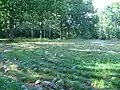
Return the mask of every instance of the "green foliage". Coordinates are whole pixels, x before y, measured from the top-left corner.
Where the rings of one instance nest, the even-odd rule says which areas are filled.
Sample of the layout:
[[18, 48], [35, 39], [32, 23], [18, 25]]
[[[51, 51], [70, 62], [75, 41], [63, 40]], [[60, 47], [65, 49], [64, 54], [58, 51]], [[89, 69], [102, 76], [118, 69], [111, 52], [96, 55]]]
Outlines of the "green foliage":
[[[119, 27], [120, 19], [120, 15], [119, 11], [120, 13], [119, 7], [120, 9], [120, 3], [119, 2], [115, 2], [117, 3], [113, 3], [111, 6], [107, 6], [104, 11], [99, 14], [100, 19], [99, 26], [100, 27], [99, 30], [99, 37], [103, 37], [102, 38], [106, 37], [106, 39], [117, 38], [119, 39]], [[104, 31], [104, 35], [103, 33]]]
[[0, 11], [0, 18], [1, 16], [0, 23], [1, 27], [0, 32], [6, 31], [9, 34], [4, 36], [9, 37], [9, 40], [13, 40], [14, 37], [32, 37], [51, 38], [49, 39], [58, 38], [73, 38], [77, 36], [83, 37], [86, 38], [93, 38], [97, 37], [96, 33], [96, 29], [95, 24], [97, 24], [98, 20], [96, 17], [94, 8], [93, 7], [92, 2], [93, 1], [89, 0], [86, 2], [85, 2], [82, 0], [74, 0], [76, 1], [70, 0], [28, 0], [30, 1], [24, 0], [1, 0], [1, 3], [2, 7], [0, 7], [0, 9], [3, 11]]

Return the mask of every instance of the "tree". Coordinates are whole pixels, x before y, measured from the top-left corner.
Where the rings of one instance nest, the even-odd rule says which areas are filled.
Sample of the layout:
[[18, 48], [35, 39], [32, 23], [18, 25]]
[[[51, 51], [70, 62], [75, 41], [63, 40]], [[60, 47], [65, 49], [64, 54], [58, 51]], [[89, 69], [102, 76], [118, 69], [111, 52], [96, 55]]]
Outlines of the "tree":
[[2, 11], [1, 12], [3, 16], [3, 13], [5, 17], [2, 17], [5, 19], [6, 17], [6, 22], [4, 23], [8, 26], [6, 27], [10, 27], [6, 29], [8, 29], [9, 36], [9, 40], [12, 41], [14, 37], [14, 30], [17, 22], [20, 22], [21, 19], [23, 14], [24, 14], [24, 10], [25, 12], [27, 7], [25, 6], [27, 5], [25, 1], [23, 0], [1, 0], [1, 5], [2, 5], [1, 9]]
[[40, 0], [1, 0], [1, 3], [2, 7], [0, 7], [2, 11], [0, 13], [1, 18], [0, 21], [1, 25], [1, 29], [8, 32], [9, 36], [9, 40], [13, 41], [14, 37], [22, 36], [29, 37], [52, 38], [61, 38], [61, 39], [70, 37], [75, 37], [77, 36], [87, 38], [96, 38], [97, 34], [96, 33], [96, 25], [98, 21], [98, 18], [92, 4], [92, 2], [91, 0], [87, 0], [87, 2], [86, 2], [83, 0]]
[[[71, 17], [72, 26], [71, 24], [71, 26], [75, 31], [78, 37], [79, 36], [86, 38], [91, 38], [95, 37], [96, 33], [95, 24], [99, 23], [98, 22], [98, 19], [96, 15], [96, 13], [93, 7], [92, 2], [93, 1], [89, 1], [85, 2], [82, 0], [71, 0], [70, 9], [69, 17]], [[92, 33], [93, 32], [95, 33]]]
[[101, 39], [105, 39], [118, 38], [119, 37], [118, 33], [119, 35], [119, 30], [118, 29], [120, 21], [120, 13], [119, 15], [120, 9], [119, 10], [120, 6], [118, 2], [115, 2], [117, 3], [113, 3], [111, 6], [107, 6], [104, 11], [99, 14], [100, 19], [99, 26], [100, 26], [99, 35]]

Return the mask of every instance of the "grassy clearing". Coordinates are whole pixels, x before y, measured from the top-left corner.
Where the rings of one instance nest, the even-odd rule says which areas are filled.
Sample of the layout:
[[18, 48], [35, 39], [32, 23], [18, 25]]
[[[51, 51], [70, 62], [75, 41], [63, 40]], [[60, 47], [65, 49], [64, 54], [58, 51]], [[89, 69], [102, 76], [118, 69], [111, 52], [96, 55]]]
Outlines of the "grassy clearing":
[[34, 83], [35, 81], [39, 79], [45, 81], [52, 81], [55, 77], [57, 80], [61, 79], [65, 81], [64, 85], [59, 86], [57, 90], [61, 88], [65, 88], [65, 90], [70, 90], [71, 86], [73, 89], [71, 90], [98, 90], [100, 89], [105, 90], [103, 89], [119, 90], [120, 86], [120, 42], [118, 41], [109, 41], [87, 40], [77, 40], [57, 41], [58, 40], [52, 41], [43, 40], [41, 41], [36, 40], [32, 41], [28, 40], [26, 42], [8, 43], [0, 43], [0, 74], [2, 78], [0, 78], [0, 90], [22, 90], [20, 86], [24, 84], [29, 86], [27, 87], [31, 90], [30, 85]]

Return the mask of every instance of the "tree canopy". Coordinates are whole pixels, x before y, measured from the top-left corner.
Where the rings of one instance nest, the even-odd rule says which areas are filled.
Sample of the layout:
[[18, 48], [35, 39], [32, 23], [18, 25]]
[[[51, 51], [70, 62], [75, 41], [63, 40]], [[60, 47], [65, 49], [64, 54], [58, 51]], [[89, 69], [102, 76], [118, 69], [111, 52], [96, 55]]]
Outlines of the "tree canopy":
[[3, 37], [8, 37], [10, 41], [11, 40], [12, 40], [16, 37], [30, 37], [51, 38], [49, 39], [58, 38], [62, 38], [60, 39], [67, 38], [73, 38], [77, 37], [89, 39], [92, 38], [108, 39], [115, 38], [119, 38], [119, 29], [120, 19], [119, 21], [120, 13], [119, 15], [120, 9], [120, 3], [118, 2], [114, 3], [110, 6], [107, 6], [103, 12], [97, 13], [97, 10], [94, 9], [92, 2], [92, 0], [43, 0], [1, 0], [0, 3], [1, 7], [0, 8], [0, 32], [0, 36]]
[[1, 32], [5, 31], [7, 32], [2, 35], [6, 37], [9, 37], [9, 40], [13, 40], [14, 37], [18, 37], [22, 36], [27, 37], [32, 37], [51, 38], [68, 38], [80, 36], [80, 37], [89, 38], [95, 38], [96, 36], [96, 31], [95, 24], [97, 24], [98, 20], [96, 13], [93, 7], [92, 2], [91, 0], [86, 1], [82, 0], [38, 0], [28, 0], [30, 1], [24, 0], [1, 0], [0, 4], [2, 5], [0, 13], [1, 19], [0, 18], [1, 28]]

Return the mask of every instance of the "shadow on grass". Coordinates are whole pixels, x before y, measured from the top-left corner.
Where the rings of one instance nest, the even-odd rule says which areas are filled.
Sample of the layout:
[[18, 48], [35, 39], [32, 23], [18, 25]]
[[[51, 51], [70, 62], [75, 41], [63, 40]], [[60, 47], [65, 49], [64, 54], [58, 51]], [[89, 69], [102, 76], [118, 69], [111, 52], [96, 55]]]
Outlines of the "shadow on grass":
[[27, 42], [58, 42], [62, 40], [58, 39], [51, 39], [41, 38], [43, 39], [39, 38], [26, 38], [22, 37], [20, 38], [16, 38], [12, 41], [8, 41], [10, 40], [6, 38], [0, 38], [0, 43], [14, 43]]

